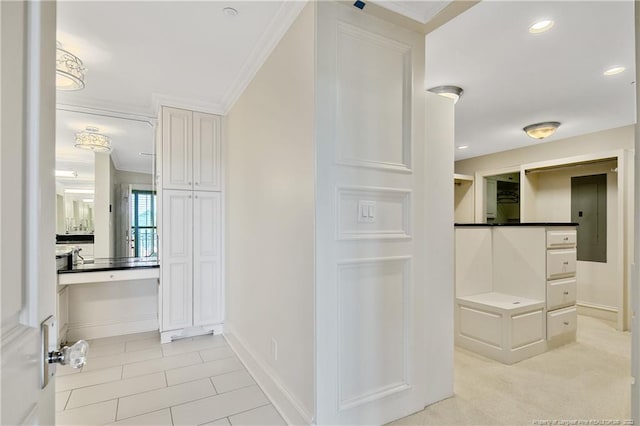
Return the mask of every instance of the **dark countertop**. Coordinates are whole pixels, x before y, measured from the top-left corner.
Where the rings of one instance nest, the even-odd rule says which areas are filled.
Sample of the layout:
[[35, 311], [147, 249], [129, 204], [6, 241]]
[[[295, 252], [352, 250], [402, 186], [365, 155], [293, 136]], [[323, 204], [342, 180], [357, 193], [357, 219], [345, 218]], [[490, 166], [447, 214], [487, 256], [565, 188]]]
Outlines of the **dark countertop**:
[[99, 258], [89, 262], [89, 263], [74, 265], [72, 269], [61, 269], [56, 272], [59, 274], [105, 271], [134, 269], [153, 268], [159, 268], [159, 260], [155, 258]]
[[569, 222], [527, 222], [525, 223], [489, 223], [491, 224], [483, 223], [455, 223], [454, 226], [459, 227], [493, 227], [497, 226], [506, 227], [529, 227], [538, 226], [542, 227], [565, 226], [579, 226], [579, 223]]
[[90, 244], [94, 243], [94, 234], [56, 234], [56, 244]]

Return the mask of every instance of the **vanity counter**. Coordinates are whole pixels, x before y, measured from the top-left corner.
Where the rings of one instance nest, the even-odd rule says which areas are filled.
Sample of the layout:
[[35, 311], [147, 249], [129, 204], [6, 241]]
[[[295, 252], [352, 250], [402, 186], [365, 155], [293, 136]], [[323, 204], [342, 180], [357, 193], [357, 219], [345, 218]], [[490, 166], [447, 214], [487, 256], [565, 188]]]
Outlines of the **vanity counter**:
[[92, 283], [135, 280], [142, 279], [159, 278], [159, 261], [155, 258], [101, 258], [83, 264], [73, 265], [72, 269], [62, 269], [58, 270], [58, 284], [62, 285]]
[[578, 223], [570, 222], [524, 222], [522, 223], [454, 223], [455, 227], [561, 227], [570, 226], [572, 227], [580, 225]]

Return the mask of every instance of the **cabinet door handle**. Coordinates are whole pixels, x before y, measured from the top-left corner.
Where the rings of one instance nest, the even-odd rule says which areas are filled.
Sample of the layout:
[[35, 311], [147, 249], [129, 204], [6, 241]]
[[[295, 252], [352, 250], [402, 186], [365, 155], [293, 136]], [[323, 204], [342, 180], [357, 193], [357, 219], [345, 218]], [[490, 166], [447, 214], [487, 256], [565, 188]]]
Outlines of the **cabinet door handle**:
[[193, 197], [190, 195], [189, 194], [188, 199], [191, 199]]
[[568, 265], [569, 263], [570, 262], [566, 261], [562, 263], [565, 265]]
[[564, 321], [563, 324], [568, 326], [569, 324], [569, 322], [568, 321]]
[[189, 186], [192, 184], [190, 180], [188, 183]]
[[199, 184], [199, 182], [195, 182], [195, 185], [198, 186]]
[[198, 199], [198, 198], [197, 194], [194, 198], [197, 199]]
[[568, 291], [564, 291], [563, 295], [564, 294], [565, 295], [569, 295], [569, 292]]

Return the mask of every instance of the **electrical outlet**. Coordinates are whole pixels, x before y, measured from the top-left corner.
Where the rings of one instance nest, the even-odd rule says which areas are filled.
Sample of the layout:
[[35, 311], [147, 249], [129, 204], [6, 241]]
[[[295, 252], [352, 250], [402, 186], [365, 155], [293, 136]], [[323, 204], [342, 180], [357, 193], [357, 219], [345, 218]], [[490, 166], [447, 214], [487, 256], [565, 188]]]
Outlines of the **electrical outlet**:
[[272, 338], [271, 341], [271, 356], [274, 361], [277, 361], [278, 359], [278, 343], [276, 339]]

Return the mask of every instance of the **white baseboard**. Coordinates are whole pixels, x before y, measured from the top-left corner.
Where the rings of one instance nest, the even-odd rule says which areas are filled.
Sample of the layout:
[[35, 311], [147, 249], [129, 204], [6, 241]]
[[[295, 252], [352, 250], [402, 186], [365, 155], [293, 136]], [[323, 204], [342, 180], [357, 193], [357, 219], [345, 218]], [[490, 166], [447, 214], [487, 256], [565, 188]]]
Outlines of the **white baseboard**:
[[67, 335], [67, 340], [71, 342], [81, 339], [93, 339], [144, 332], [158, 330], [158, 318], [154, 315], [153, 317], [143, 318], [132, 320], [103, 322], [101, 323], [78, 323], [68, 324]]
[[577, 302], [577, 314], [589, 316], [610, 321], [617, 323], [618, 319], [618, 310], [615, 308], [607, 306], [592, 304], [584, 302]]
[[313, 424], [313, 417], [293, 395], [288, 390], [275, 373], [271, 367], [266, 364], [250, 350], [249, 346], [245, 342], [236, 332], [234, 328], [227, 323], [225, 326], [224, 336], [231, 347], [281, 415], [288, 425], [308, 425]]

